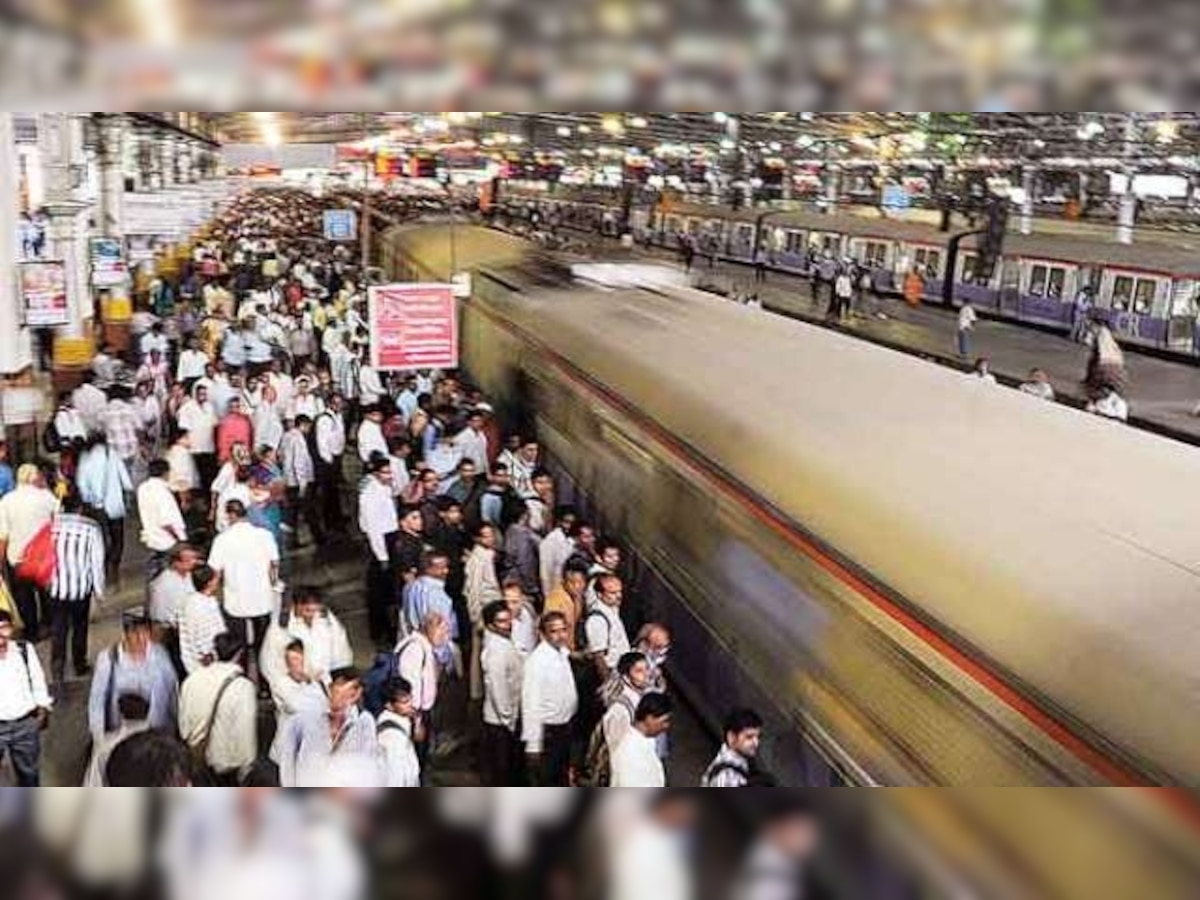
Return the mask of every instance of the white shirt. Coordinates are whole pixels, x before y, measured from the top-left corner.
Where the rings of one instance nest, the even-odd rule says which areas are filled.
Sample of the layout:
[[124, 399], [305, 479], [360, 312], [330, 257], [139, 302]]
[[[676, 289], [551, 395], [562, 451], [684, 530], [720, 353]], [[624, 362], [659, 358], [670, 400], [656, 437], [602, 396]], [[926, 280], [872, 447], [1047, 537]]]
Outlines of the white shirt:
[[275, 607], [275, 594], [271, 571], [279, 560], [278, 548], [271, 533], [242, 520], [215, 538], [207, 564], [223, 575], [224, 606], [228, 615], [237, 618], [251, 618], [270, 615]]
[[181, 574], [169, 566], [150, 583], [148, 591], [149, 595], [148, 612], [153, 622], [172, 627], [176, 626], [182, 614], [184, 602], [194, 591], [193, 581], [190, 575]]
[[520, 611], [513, 619], [513, 643], [523, 656], [527, 656], [535, 650], [539, 642], [538, 631], [538, 617], [532, 605], [525, 601]]
[[60, 408], [57, 412], [54, 419], [55, 426], [61, 441], [77, 440], [87, 440], [87, 428], [81, 415], [75, 409], [67, 408]]
[[542, 752], [544, 729], [547, 725], [560, 726], [570, 723], [578, 709], [578, 696], [567, 649], [558, 649], [543, 641], [525, 662], [521, 704], [522, 714], [522, 737], [528, 753], [534, 754]]
[[359, 528], [366, 536], [375, 559], [382, 563], [388, 562], [389, 558], [386, 536], [399, 531], [399, 523], [395, 500], [391, 488], [373, 476], [367, 476], [359, 498]]
[[270, 685], [283, 684], [290, 679], [286, 666], [286, 647], [297, 639], [304, 645], [306, 674], [312, 680], [321, 683], [328, 683], [332, 672], [353, 665], [353, 652], [345, 629], [333, 611], [327, 610], [315, 617], [311, 625], [293, 613], [288, 616], [286, 628], [277, 620], [272, 622], [265, 637], [259, 663], [264, 676]]
[[183, 600], [177, 625], [179, 633], [180, 655], [186, 673], [191, 674], [203, 667], [202, 658], [214, 655], [214, 639], [228, 630], [217, 597], [194, 591]]
[[503, 727], [512, 732], [516, 732], [520, 714], [520, 705], [523, 688], [524, 658], [512, 640], [489, 631], [484, 636], [481, 660], [484, 688], [483, 720], [486, 724]]
[[101, 415], [107, 406], [108, 401], [105, 393], [93, 384], [85, 383], [76, 389], [72, 394], [72, 405], [79, 413], [88, 429], [95, 431], [100, 429]]
[[409, 485], [411, 480], [405, 459], [393, 455], [389, 455], [390, 466], [392, 474], [392, 491], [393, 497], [400, 497]]
[[588, 651], [592, 653], [603, 653], [605, 662], [610, 670], [615, 670], [622, 656], [630, 652], [632, 648], [618, 608], [611, 607], [601, 602], [596, 602], [589, 610], [585, 623], [585, 630]]
[[199, 474], [191, 450], [175, 443], [166, 453], [166, 458], [170, 468], [168, 475], [168, 485], [171, 490], [182, 493], [199, 489], [200, 485]]
[[222, 533], [229, 528], [229, 518], [226, 507], [227, 503], [233, 500], [239, 500], [247, 510], [253, 505], [253, 496], [249, 485], [245, 483], [235, 483], [224, 486], [218, 495], [215, 510], [215, 523], [217, 532]]
[[978, 318], [977, 314], [972, 306], [967, 305], [962, 307], [959, 312], [958, 323], [958, 330], [963, 331], [972, 330]]
[[176, 499], [169, 486], [162, 478], [149, 478], [139, 486], [136, 493], [138, 513], [142, 525], [141, 541], [148, 549], [158, 552], [168, 551], [187, 536], [187, 529]]
[[386, 393], [376, 369], [368, 365], [363, 365], [360, 370], [359, 381], [360, 399], [363, 404], [370, 405], [377, 403]]
[[22, 559], [27, 545], [59, 509], [59, 502], [49, 490], [31, 485], [19, 485], [0, 499], [0, 537], [8, 540], [7, 555], [10, 564], [16, 566]]
[[1128, 403], [1116, 393], [1113, 392], [1089, 405], [1090, 410], [1100, 416], [1123, 422], [1128, 421]]
[[329, 699], [324, 684], [310, 680], [299, 682], [288, 676], [280, 681], [271, 683], [272, 696], [276, 709], [277, 728], [275, 738], [269, 752], [269, 758], [278, 765], [280, 761], [281, 740], [291, 719], [303, 715], [326, 715], [329, 710]]
[[486, 435], [471, 428], [466, 428], [454, 438], [454, 443], [459, 449], [463, 458], [474, 462], [479, 472], [485, 474], [490, 473], [490, 462]]
[[420, 788], [420, 765], [411, 736], [413, 724], [410, 720], [386, 710], [379, 717], [376, 728], [381, 754], [381, 760], [384, 776], [384, 788]]
[[180, 355], [176, 372], [177, 380], [182, 382], [192, 379], [198, 379], [204, 376], [206, 367], [209, 362], [208, 356], [202, 351], [198, 349], [184, 349]]
[[544, 598], [548, 597], [562, 581], [564, 566], [574, 552], [576, 543], [559, 527], [557, 527], [542, 540], [540, 547], [540, 574]]
[[1039, 399], [1051, 401], [1055, 399], [1055, 394], [1053, 388], [1050, 384], [1042, 382], [1027, 382], [1020, 385], [1019, 391]]
[[664, 788], [666, 783], [665, 772], [657, 753], [655, 740], [649, 738], [635, 727], [628, 733], [611, 754], [611, 788]]
[[[27, 644], [24, 659], [17, 641], [10, 640], [5, 654], [0, 657], [0, 723], [20, 720], [38, 708], [51, 709], [53, 702], [48, 692], [44, 673], [35, 646]], [[28, 670], [25, 664], [26, 657], [28, 661]]]
[[222, 687], [228, 679], [235, 679], [220, 697], [207, 746], [206, 761], [215, 773], [241, 772], [249, 768], [257, 758], [257, 689], [236, 664], [216, 662], [191, 674], [182, 685], [179, 704], [179, 734], [190, 747], [198, 747], [209, 734], [207, 727]]
[[183, 403], [178, 411], [177, 420], [179, 427], [188, 432], [191, 452], [195, 454], [210, 454], [215, 452], [215, 431], [218, 423], [218, 419], [212, 403], [207, 401], [203, 405], [193, 399]]
[[332, 463], [335, 457], [342, 455], [345, 449], [346, 438], [344, 421], [341, 414], [329, 412], [316, 417], [316, 442], [319, 455], [326, 463]]
[[388, 456], [388, 447], [380, 424], [367, 418], [360, 425], [357, 433], [358, 451], [361, 460], [365, 463], [370, 460], [372, 454], [377, 452]]

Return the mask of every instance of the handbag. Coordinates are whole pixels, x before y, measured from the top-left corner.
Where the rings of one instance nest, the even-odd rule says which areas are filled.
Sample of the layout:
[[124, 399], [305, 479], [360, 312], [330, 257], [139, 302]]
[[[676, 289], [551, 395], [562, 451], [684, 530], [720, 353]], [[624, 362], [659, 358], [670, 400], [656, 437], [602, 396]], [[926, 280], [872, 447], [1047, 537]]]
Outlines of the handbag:
[[46, 523], [34, 536], [25, 547], [23, 558], [16, 568], [16, 576], [46, 590], [54, 580], [57, 564], [53, 528], [53, 521]]

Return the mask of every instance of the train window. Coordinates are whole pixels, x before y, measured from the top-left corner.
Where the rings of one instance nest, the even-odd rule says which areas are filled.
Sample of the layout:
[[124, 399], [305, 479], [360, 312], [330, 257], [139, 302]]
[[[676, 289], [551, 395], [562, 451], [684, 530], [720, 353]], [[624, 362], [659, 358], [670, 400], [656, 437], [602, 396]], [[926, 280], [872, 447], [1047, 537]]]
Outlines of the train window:
[[963, 283], [971, 284], [975, 283], [977, 275], [979, 258], [977, 254], [971, 253], [969, 254], [964, 254], [962, 258], [962, 270], [961, 279]]
[[1158, 279], [1137, 277], [1130, 275], [1118, 275], [1114, 278], [1111, 305], [1114, 310], [1123, 311], [1130, 311], [1143, 315], [1151, 314], [1158, 291]]
[[1065, 292], [1066, 278], [1066, 268], [1041, 264], [1034, 264], [1030, 270], [1030, 276], [1028, 294], [1037, 297], [1044, 297], [1061, 300]]
[[1149, 279], [1138, 279], [1134, 295], [1134, 311], [1139, 314], [1147, 315], [1151, 313], [1157, 292], [1157, 281]]
[[887, 257], [887, 243], [876, 241], [865, 241], [861, 246], [860, 262], [864, 265], [876, 268], [881, 268], [886, 265]]
[[1065, 269], [1057, 268], [1051, 268], [1049, 280], [1047, 287], [1047, 296], [1052, 299], [1062, 300], [1064, 294], [1066, 275]]
[[929, 248], [916, 248], [914, 254], [914, 260], [918, 268], [919, 268], [931, 275], [935, 275], [940, 272], [941, 252], [940, 250]]
[[1111, 305], [1114, 310], [1123, 311], [1128, 310], [1133, 296], [1135, 280], [1132, 276], [1117, 276], [1114, 282]]
[[802, 231], [787, 231], [785, 245], [786, 252], [794, 254], [804, 254], [806, 247], [805, 235]]

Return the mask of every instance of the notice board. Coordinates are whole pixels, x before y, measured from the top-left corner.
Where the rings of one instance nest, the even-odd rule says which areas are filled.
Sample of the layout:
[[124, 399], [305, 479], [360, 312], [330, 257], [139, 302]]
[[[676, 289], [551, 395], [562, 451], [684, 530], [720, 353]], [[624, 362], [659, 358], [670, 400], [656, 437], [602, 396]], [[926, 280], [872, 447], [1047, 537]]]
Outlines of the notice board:
[[371, 287], [369, 291], [369, 317], [372, 365], [379, 370], [454, 369], [459, 366], [459, 334], [453, 284], [393, 284]]

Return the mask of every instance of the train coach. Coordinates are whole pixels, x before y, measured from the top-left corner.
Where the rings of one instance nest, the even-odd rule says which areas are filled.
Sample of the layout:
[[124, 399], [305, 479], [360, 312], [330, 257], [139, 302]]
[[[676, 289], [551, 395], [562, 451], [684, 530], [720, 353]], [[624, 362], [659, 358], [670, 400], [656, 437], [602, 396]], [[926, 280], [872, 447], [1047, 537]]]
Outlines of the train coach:
[[[1001, 263], [989, 279], [980, 278], [977, 246], [969, 240], [957, 258], [954, 275], [956, 295], [999, 317], [1066, 332], [1074, 325], [1076, 299], [1086, 288], [1091, 299], [1091, 315], [1107, 320], [1122, 341], [1185, 357], [1200, 356], [1200, 242], [1183, 234], [1151, 234], [1135, 246], [1064, 234], [1008, 235]], [[925, 223], [846, 213], [824, 214], [814, 211], [742, 210], [688, 203], [632, 208], [629, 226], [646, 241], [667, 249], [677, 248], [682, 235], [688, 235], [702, 252], [714, 247], [723, 259], [750, 264], [759, 245], [766, 248], [774, 270], [809, 277], [822, 259], [851, 260], [868, 272], [876, 291], [899, 294], [910, 271], [917, 271], [925, 281], [925, 299], [940, 302], [948, 259], [947, 246], [951, 235]], [[515, 192], [509, 195], [507, 213], [524, 218], [536, 214], [564, 227], [603, 232], [617, 227], [619, 206], [596, 198], [576, 199]]]

